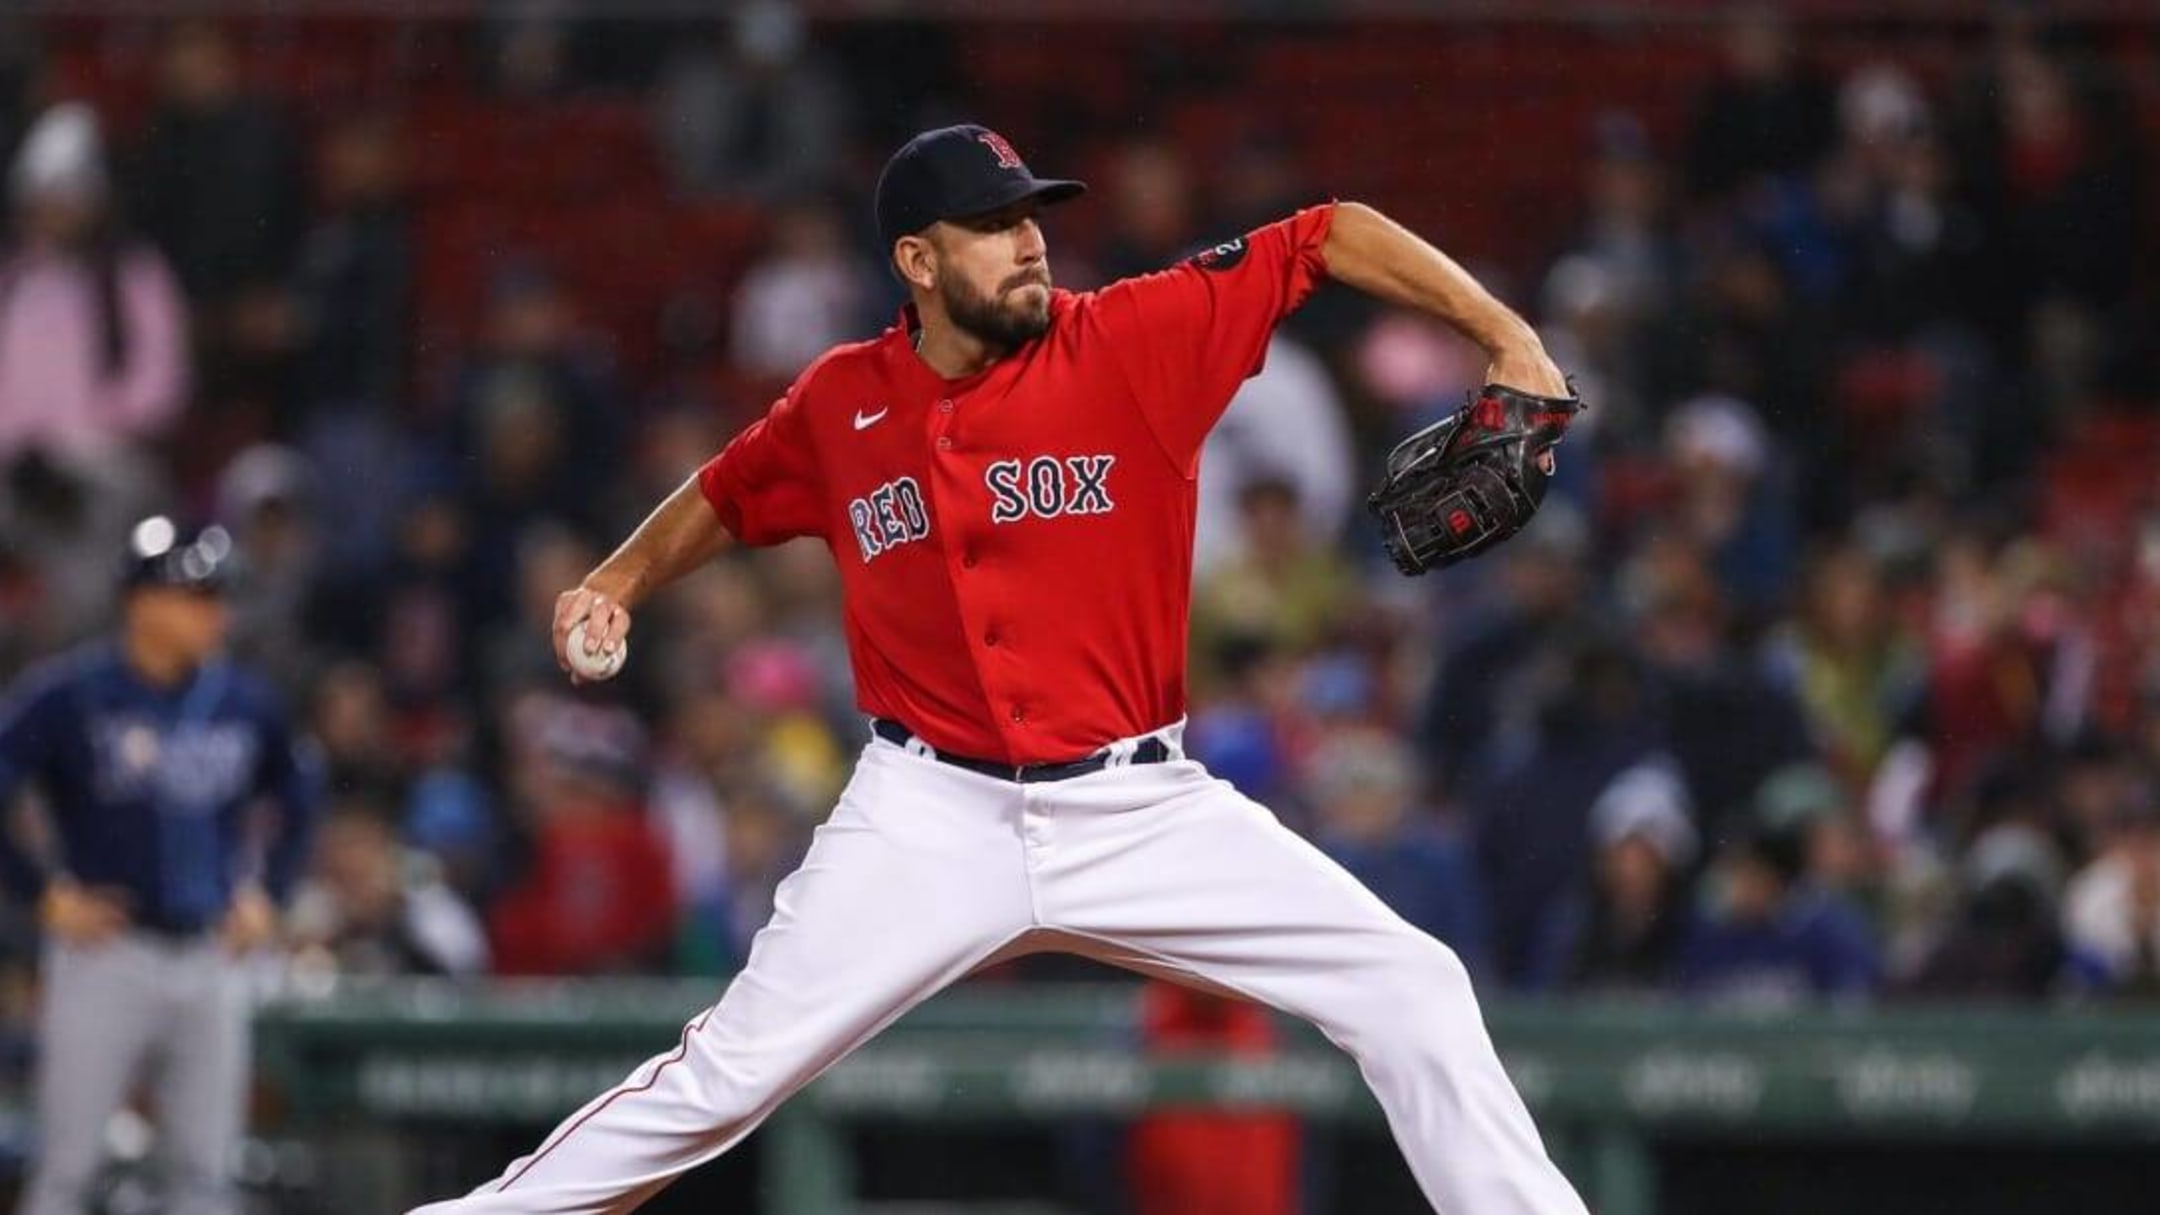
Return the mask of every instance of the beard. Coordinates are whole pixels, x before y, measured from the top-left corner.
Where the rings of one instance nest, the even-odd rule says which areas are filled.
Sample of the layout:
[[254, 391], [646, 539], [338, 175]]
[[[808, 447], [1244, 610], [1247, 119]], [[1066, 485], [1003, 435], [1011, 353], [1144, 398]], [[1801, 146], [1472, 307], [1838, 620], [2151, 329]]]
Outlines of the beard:
[[[1048, 289], [1051, 281], [1046, 267], [1013, 276], [1000, 285], [994, 296], [981, 293], [953, 276], [940, 282], [940, 294], [947, 315], [953, 324], [986, 344], [1007, 353], [1046, 334], [1050, 320]], [[1044, 288], [1044, 297], [1039, 305], [1009, 298], [1021, 287], [1038, 284]]]

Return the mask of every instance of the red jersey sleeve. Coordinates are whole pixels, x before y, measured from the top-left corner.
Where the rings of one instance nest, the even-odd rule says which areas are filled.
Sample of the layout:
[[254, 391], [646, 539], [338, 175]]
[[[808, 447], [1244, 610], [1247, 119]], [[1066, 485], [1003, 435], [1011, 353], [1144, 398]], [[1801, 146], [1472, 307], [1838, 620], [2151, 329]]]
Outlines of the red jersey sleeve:
[[774, 544], [802, 536], [822, 535], [825, 527], [821, 476], [800, 403], [807, 377], [800, 380], [758, 420], [739, 433], [698, 472], [700, 489], [731, 535], [740, 543], [751, 547]]
[[1098, 311], [1116, 358], [1153, 430], [1173, 461], [1192, 476], [1201, 444], [1243, 381], [1260, 369], [1273, 328], [1308, 297], [1326, 272], [1322, 251], [1335, 210], [1333, 203], [1310, 208], [1197, 255], [1171, 269], [1119, 282], [1101, 291]]

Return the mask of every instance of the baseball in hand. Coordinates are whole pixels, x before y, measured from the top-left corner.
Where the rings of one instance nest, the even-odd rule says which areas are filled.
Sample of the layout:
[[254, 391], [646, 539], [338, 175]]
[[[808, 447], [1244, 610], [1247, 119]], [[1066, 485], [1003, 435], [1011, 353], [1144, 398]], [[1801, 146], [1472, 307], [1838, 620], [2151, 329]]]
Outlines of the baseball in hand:
[[592, 645], [587, 632], [588, 620], [581, 620], [570, 628], [566, 648], [568, 662], [575, 673], [582, 678], [595, 681], [606, 680], [620, 671], [627, 658], [628, 639], [619, 640], [612, 648], [603, 651]]

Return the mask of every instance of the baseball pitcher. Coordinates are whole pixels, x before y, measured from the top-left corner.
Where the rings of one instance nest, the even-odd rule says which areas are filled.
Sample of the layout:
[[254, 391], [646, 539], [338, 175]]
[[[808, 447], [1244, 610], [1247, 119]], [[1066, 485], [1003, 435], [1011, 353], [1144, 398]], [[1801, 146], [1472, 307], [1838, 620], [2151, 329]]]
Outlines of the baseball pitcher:
[[1573, 396], [1532, 330], [1441, 253], [1367, 207], [1346, 203], [1308, 209], [1165, 270], [1078, 295], [1052, 287], [1039, 211], [1084, 192], [1080, 182], [1036, 178], [1005, 138], [975, 125], [924, 132], [893, 155], [877, 185], [876, 220], [911, 302], [882, 337], [829, 351], [558, 604], [554, 639], [565, 667], [607, 672], [594, 658], [623, 645], [638, 605], [727, 546], [820, 537], [840, 568], [856, 689], [874, 738], [721, 1002], [686, 1025], [679, 1042], [571, 1116], [525, 1156], [469, 1196], [421, 1208], [430, 1215], [628, 1212], [680, 1173], [736, 1145], [791, 1094], [920, 1001], [980, 967], [1032, 951], [1065, 950], [1202, 989], [1239, 995], [1310, 1020], [1359, 1061], [1429, 1202], [1449, 1215], [1582, 1215], [1584, 1206], [1552, 1163], [1493, 1049], [1464, 968], [1445, 946], [1412, 928], [1321, 853], [1181, 750], [1197, 460], [1204, 437], [1262, 357], [1272, 329], [1326, 277], [1449, 322], [1491, 354], [1490, 387], [1447, 427], [1406, 442], [1372, 506], [1403, 569], [1420, 573], [1503, 539], [1534, 510]]

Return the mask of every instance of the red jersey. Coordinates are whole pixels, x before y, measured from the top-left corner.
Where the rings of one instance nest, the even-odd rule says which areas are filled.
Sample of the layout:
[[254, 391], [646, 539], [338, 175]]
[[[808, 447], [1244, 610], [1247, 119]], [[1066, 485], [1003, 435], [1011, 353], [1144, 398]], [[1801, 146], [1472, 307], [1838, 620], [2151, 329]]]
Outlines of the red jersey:
[[1178, 720], [1186, 711], [1188, 618], [1199, 447], [1243, 380], [1258, 370], [1274, 326], [1307, 297], [1325, 271], [1321, 253], [1334, 207], [1313, 207], [1171, 268], [1087, 293], [1053, 292], [1047, 334], [966, 379], [945, 380], [914, 353], [908, 316], [876, 340], [835, 348], [806, 369], [786, 394], [700, 471], [700, 487], [731, 534], [747, 546], [817, 535], [829, 545], [842, 576], [844, 617], [860, 708], [903, 724], [940, 750], [1013, 764], [1066, 761]]

